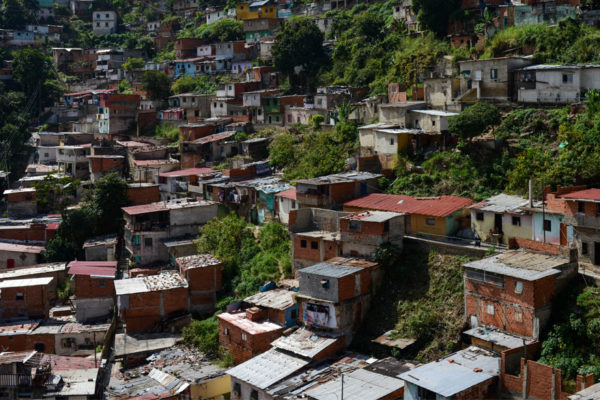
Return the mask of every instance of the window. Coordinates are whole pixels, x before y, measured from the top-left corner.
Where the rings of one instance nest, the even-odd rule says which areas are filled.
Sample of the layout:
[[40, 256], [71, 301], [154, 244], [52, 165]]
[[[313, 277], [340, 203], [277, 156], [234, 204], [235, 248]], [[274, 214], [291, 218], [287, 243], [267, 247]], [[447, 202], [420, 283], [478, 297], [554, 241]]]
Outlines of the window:
[[515, 284], [515, 288], [514, 290], [516, 294], [521, 294], [523, 291], [523, 282], [519, 281], [516, 281]]
[[361, 231], [361, 221], [351, 220], [349, 222], [349, 230], [359, 232]]
[[432, 126], [436, 126], [436, 121], [434, 120], [432, 120]]
[[247, 335], [246, 333], [242, 333], [241, 337], [243, 341], [247, 341]]
[[523, 312], [519, 310], [517, 311], [515, 311], [514, 318], [515, 322], [523, 323]]
[[490, 315], [494, 315], [494, 305], [492, 304], [487, 304], [486, 307], [486, 313]]
[[224, 330], [224, 334], [227, 335], [229, 335], [230, 334], [229, 329], [230, 328], [225, 328]]
[[390, 139], [390, 145], [394, 145], [394, 139], [392, 139], [394, 138]]
[[252, 389], [254, 390], [251, 391], [250, 398], [252, 400], [258, 400], [258, 394], [257, 390]]
[[295, 209], [296, 207], [296, 201], [294, 200], [292, 200], [292, 207], [290, 208]]
[[109, 26], [108, 22], [105, 22], [105, 27], [108, 27]]
[[588, 246], [587, 242], [582, 242], [581, 247], [581, 254], [586, 255], [588, 254]]
[[153, 243], [152, 245], [152, 238], [144, 238], [144, 246], [147, 247], [152, 247]]
[[517, 226], [521, 226], [521, 218], [518, 216], [513, 216], [512, 219], [512, 225]]
[[568, 73], [566, 74], [562, 74], [562, 79], [563, 83], [573, 83], [573, 74], [568, 74]]
[[104, 279], [100, 279], [98, 282], [98, 287], [101, 288], [105, 288], [106, 286], [106, 280]]
[[16, 294], [16, 298], [14, 299], [19, 300], [24, 300], [24, 293], [20, 292], [17, 292]]
[[96, 18], [99, 19], [100, 18], [100, 14], [96, 14]]
[[583, 202], [578, 202], [578, 213], [585, 213], [585, 203]]
[[431, 226], [435, 226], [435, 218], [426, 218], [425, 223], [427, 224], [425, 225]]
[[497, 80], [498, 78], [498, 69], [491, 69], [490, 72], [490, 78], [493, 80]]
[[100, 23], [98, 22], [96, 22], [96, 27], [100, 27]]
[[318, 243], [317, 241], [311, 241], [311, 249], [315, 250], [319, 248]]
[[476, 220], [479, 221], [483, 221], [484, 219], [484, 214], [485, 213], [480, 212], [476, 213]]
[[305, 240], [301, 240], [301, 248], [306, 248], [307, 246], [307, 241]]
[[551, 220], [549, 220], [545, 219], [543, 222], [543, 227], [544, 231], [551, 231], [552, 229], [552, 225]]
[[233, 394], [237, 396], [240, 396], [241, 392], [241, 387], [240, 383], [236, 382], [235, 382], [233, 386]]
[[287, 117], [288, 121], [288, 123], [291, 123], [292, 121], [292, 115], [288, 115], [288, 119]]
[[109, 14], [107, 14], [109, 13], [105, 14], [106, 18], [109, 18]]

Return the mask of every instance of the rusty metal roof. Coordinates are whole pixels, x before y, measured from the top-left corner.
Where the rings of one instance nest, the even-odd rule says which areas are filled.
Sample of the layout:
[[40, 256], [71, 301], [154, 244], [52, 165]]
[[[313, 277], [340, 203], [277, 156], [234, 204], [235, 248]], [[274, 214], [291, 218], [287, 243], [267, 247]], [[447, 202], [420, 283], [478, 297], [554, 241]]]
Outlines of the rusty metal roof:
[[474, 200], [466, 198], [454, 196], [420, 197], [375, 193], [344, 203], [344, 207], [360, 208], [367, 209], [385, 211], [390, 211], [400, 213], [424, 215], [439, 217], [445, 217], [472, 204]]

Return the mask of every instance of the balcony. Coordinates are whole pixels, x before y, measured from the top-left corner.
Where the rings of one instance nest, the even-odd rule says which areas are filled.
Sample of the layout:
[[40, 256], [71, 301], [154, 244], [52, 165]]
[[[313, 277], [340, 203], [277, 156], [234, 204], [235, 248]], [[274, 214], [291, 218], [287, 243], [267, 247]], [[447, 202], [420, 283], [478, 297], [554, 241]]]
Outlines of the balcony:
[[578, 213], [573, 215], [565, 215], [564, 220], [564, 225], [571, 225], [575, 227], [579, 227], [593, 229], [600, 229], [600, 215], [596, 216], [589, 216], [582, 213]]

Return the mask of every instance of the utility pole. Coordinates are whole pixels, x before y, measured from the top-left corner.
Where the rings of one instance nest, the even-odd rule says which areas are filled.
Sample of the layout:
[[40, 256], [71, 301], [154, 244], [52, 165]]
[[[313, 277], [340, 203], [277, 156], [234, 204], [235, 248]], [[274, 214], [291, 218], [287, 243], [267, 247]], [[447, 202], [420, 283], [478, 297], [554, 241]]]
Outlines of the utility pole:
[[342, 372], [341, 377], [341, 400], [343, 400], [344, 396], [344, 376]]

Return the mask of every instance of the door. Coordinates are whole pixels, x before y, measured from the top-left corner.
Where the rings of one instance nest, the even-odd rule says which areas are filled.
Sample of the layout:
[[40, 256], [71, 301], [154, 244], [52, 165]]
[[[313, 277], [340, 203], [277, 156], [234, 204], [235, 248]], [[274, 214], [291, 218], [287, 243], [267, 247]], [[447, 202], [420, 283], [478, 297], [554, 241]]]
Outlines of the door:
[[476, 315], [471, 315], [470, 318], [470, 327], [473, 328], [477, 328], [478, 326], [478, 320]]
[[594, 258], [593, 263], [596, 265], [600, 265], [600, 243], [598, 242], [594, 242]]
[[7, 262], [7, 268], [14, 268], [15, 266], [15, 260], [13, 259], [8, 259]]
[[361, 182], [360, 185], [360, 194], [362, 195], [366, 195], [367, 193], [367, 183], [365, 182]]
[[502, 233], [502, 214], [495, 214], [495, 218], [494, 223], [495, 233]]
[[567, 228], [565, 224], [561, 223], [560, 226], [560, 245], [563, 246], [567, 245], [568, 241], [567, 240]]

